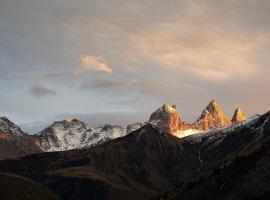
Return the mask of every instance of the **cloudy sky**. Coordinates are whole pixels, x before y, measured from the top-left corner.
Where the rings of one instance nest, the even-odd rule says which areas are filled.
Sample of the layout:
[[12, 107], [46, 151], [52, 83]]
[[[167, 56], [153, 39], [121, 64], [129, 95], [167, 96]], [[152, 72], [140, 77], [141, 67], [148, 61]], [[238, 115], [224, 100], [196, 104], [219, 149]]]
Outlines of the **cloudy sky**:
[[145, 121], [150, 113], [165, 102], [176, 104], [184, 120], [194, 121], [209, 101], [214, 98], [219, 102], [228, 117], [232, 116], [233, 109], [240, 105], [248, 115], [265, 112], [270, 109], [270, 65], [270, 0], [264, 0], [129, 0], [0, 0], [0, 115], [4, 115], [19, 123], [29, 123], [67, 114], [74, 114], [114, 113], [116, 117], [135, 114], [128, 119]]

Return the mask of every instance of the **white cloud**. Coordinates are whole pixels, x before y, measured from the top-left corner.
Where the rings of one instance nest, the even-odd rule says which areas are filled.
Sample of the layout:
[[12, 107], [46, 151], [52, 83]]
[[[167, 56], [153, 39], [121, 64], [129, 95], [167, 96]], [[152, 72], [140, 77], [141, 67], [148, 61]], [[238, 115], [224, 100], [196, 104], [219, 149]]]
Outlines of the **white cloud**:
[[98, 71], [108, 73], [112, 73], [112, 68], [109, 67], [106, 63], [103, 57], [98, 57], [90, 55], [83, 55], [82, 57], [81, 55], [81, 60], [82, 68], [79, 70], [74, 72], [74, 76], [79, 75], [84, 71]]

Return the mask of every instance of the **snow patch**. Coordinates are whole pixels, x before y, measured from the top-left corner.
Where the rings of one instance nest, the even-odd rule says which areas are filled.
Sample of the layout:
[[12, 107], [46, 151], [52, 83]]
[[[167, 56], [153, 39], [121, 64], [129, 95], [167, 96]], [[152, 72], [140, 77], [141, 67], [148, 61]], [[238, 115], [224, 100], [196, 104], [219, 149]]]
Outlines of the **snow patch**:
[[126, 128], [116, 125], [115, 126], [109, 125], [104, 125], [96, 126], [92, 127], [84, 123], [77, 120], [73, 120], [69, 121], [65, 120], [66, 121], [57, 122], [40, 133], [41, 143], [41, 148], [48, 152], [57, 151], [63, 151], [73, 149], [80, 149], [88, 147], [105, 142], [109, 140], [117, 138], [126, 135]]
[[196, 134], [202, 131], [195, 129], [186, 129], [188, 130], [180, 131], [179, 131], [173, 134], [177, 137], [180, 138], [188, 137], [187, 136]]

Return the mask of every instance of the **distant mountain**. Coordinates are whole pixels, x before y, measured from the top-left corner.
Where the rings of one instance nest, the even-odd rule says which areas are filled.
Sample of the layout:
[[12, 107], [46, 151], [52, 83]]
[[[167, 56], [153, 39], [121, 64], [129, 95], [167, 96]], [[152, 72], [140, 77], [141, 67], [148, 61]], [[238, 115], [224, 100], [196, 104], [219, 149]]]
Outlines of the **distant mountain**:
[[0, 160], [10, 158], [16, 158], [30, 154], [34, 153], [38, 153], [42, 152], [42, 150], [39, 145], [39, 142], [38, 137], [29, 135], [21, 130], [19, 127], [5, 117], [1, 117], [0, 120]]
[[117, 125], [114, 126], [110, 125], [103, 125], [92, 127], [82, 122], [77, 119], [67, 119], [59, 122], [55, 122], [50, 126], [44, 130], [39, 134], [40, 141], [40, 145], [43, 150], [47, 152], [50, 151], [61, 151], [73, 149], [79, 149], [89, 147], [98, 144], [100, 144], [106, 141], [120, 137], [126, 135], [126, 129], [121, 126]]
[[233, 123], [237, 123], [247, 119], [246, 115], [244, 113], [241, 108], [237, 108], [235, 111], [231, 121]]
[[0, 162], [0, 168], [2, 172], [15, 174], [26, 177], [48, 188], [63, 199], [145, 199], [154, 198], [167, 191], [171, 190], [160, 198], [168, 199], [251, 199], [266, 198], [270, 190], [269, 168], [270, 164], [269, 156], [270, 134], [270, 112], [260, 116], [255, 116], [242, 122], [236, 123], [230, 126], [220, 127], [210, 131], [196, 134], [180, 139], [169, 133], [161, 131], [150, 123], [127, 135], [87, 149], [74, 150], [61, 152], [44, 153], [25, 157], [18, 160], [6, 160]]
[[[148, 122], [142, 123], [136, 123], [128, 125], [127, 128], [117, 125], [108, 125], [91, 126], [76, 119], [68, 119], [52, 123], [52, 124], [39, 133], [34, 135], [30, 135], [24, 132], [15, 124], [4, 117], [0, 118], [0, 159], [11, 158], [15, 158], [33, 153], [57, 151], [62, 151], [74, 149], [80, 149], [90, 147], [125, 135], [137, 130], [145, 124], [149, 123], [162, 132], [170, 133], [180, 138], [196, 133], [209, 130], [231, 124], [231, 122], [225, 118], [222, 110], [215, 100], [212, 100], [204, 110], [196, 122], [190, 123], [182, 121], [179, 114], [176, 109], [176, 105], [171, 105], [165, 104], [152, 113]], [[237, 123], [247, 118], [246, 117], [241, 109], [236, 109], [232, 121], [233, 123]]]
[[19, 127], [8, 119], [9, 118], [4, 117], [0, 117], [0, 128], [1, 132], [7, 134], [7, 136], [13, 137], [26, 135], [28, 133], [23, 132], [20, 128], [21, 127]]
[[171, 106], [167, 104], [164, 104], [162, 107], [158, 108], [155, 112], [151, 114], [149, 121], [149, 123], [154, 124], [157, 128], [163, 132], [172, 133], [172, 134], [180, 130], [181, 128], [181, 121], [179, 113], [176, 110], [176, 106], [174, 105]]
[[161, 131], [170, 133], [177, 136], [181, 138], [190, 134], [201, 132], [209, 131], [209, 130], [226, 126], [231, 125], [231, 123], [237, 123], [242, 121], [247, 118], [241, 109], [237, 108], [234, 113], [233, 117], [231, 121], [226, 118], [221, 108], [218, 104], [216, 100], [212, 100], [206, 107], [202, 112], [198, 119], [195, 122], [191, 123], [182, 120], [179, 113], [176, 109], [176, 105], [172, 105], [165, 104], [161, 107], [156, 110], [150, 117], [148, 123], [151, 123]]
[[218, 127], [220, 127], [231, 124], [230, 123], [230, 121], [224, 117], [224, 114], [222, 110], [218, 104], [215, 100], [212, 100], [208, 105], [203, 111], [202, 113], [195, 123], [193, 124], [192, 125], [193, 128], [201, 130], [209, 130]]
[[16, 158], [31, 154], [44, 152], [55, 151], [61, 151], [73, 149], [79, 149], [89, 147], [95, 145], [100, 144], [109, 140], [126, 135], [126, 128], [118, 125], [101, 125], [92, 127], [76, 119], [69, 119], [61, 121], [55, 122], [50, 126], [38, 134], [30, 135], [20, 129], [21, 128], [9, 120], [5, 117], [0, 117], [0, 160], [10, 158]]

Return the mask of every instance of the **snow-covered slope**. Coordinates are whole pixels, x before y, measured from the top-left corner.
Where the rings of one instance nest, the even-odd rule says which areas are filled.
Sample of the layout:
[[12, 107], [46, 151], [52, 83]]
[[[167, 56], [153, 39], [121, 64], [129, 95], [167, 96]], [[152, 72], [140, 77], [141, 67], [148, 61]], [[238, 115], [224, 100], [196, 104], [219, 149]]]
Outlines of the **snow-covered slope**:
[[172, 134], [179, 138], [183, 138], [188, 136], [191, 135], [196, 134], [203, 131], [195, 129], [187, 129], [187, 130], [175, 132], [176, 133]]
[[261, 116], [259, 115], [255, 115], [253, 116], [240, 122], [225, 126], [212, 129], [211, 130], [203, 131], [196, 129], [189, 129], [182, 131], [175, 132], [174, 135], [178, 137], [179, 138], [183, 138], [189, 136], [194, 137], [198, 137], [211, 135], [215, 135], [215, 133], [222, 134], [229, 132], [231, 132], [244, 126], [247, 126], [256, 120]]
[[126, 135], [126, 129], [121, 126], [115, 125], [116, 126], [107, 125], [103, 125], [92, 127], [76, 119], [69, 119], [61, 121], [54, 123], [39, 134], [40, 138], [40, 144], [41, 148], [45, 151], [61, 151], [73, 149], [78, 149], [87, 147], [102, 143], [111, 139], [117, 138]]
[[[186, 140], [196, 141], [196, 140], [200, 141], [206, 138], [209, 140], [214, 139], [221, 138], [229, 134], [227, 133], [233, 134], [233, 133], [238, 131], [239, 130], [243, 127], [250, 128], [252, 129], [252, 126], [257, 122], [260, 117], [260, 115], [255, 115], [243, 121], [236, 123], [232, 125], [228, 125], [223, 127], [217, 128], [211, 130], [198, 132], [199, 133], [192, 134], [189, 136], [185, 137]], [[269, 112], [268, 113], [269, 115]]]

